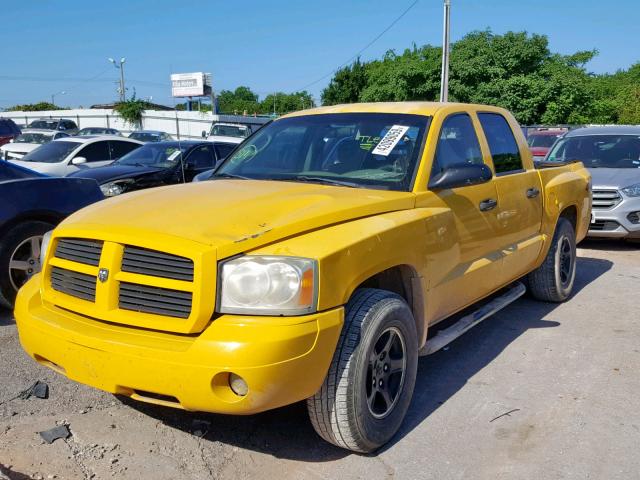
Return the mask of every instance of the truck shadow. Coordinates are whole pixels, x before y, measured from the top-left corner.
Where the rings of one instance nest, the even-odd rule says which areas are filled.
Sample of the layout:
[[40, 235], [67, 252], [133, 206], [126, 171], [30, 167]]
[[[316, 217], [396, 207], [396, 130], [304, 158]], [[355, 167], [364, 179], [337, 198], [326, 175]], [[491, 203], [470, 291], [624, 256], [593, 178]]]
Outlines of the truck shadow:
[[[560, 323], [544, 319], [558, 305], [535, 301], [525, 296], [465, 334], [451, 344], [450, 348], [420, 359], [413, 400], [401, 429], [384, 449], [389, 449], [420, 424], [457, 392], [462, 389], [475, 374], [489, 364], [516, 339], [530, 330], [556, 327]], [[183, 412], [122, 399], [130, 406], [161, 421], [168, 426], [193, 434], [197, 429], [204, 433], [202, 442], [220, 442], [270, 455], [274, 457], [307, 462], [328, 462], [348, 456], [350, 452], [329, 445], [316, 435], [307, 417], [306, 408], [303, 402], [268, 412], [246, 417]], [[609, 270], [613, 264], [609, 260], [579, 257], [574, 294], [579, 294], [582, 289]]]

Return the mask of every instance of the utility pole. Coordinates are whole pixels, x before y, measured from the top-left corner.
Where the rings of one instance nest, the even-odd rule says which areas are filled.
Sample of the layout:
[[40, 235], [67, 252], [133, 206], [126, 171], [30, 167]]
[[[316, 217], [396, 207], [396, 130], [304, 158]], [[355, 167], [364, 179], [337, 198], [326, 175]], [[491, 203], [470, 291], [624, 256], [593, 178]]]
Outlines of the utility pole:
[[108, 61], [114, 65], [114, 67], [120, 70], [120, 86], [119, 90], [120, 96], [120, 102], [124, 102], [126, 98], [125, 95], [125, 91], [124, 68], [124, 64], [127, 58], [122, 57], [118, 63], [112, 58], [108, 58]]
[[449, 66], [450, 27], [450, 11], [451, 5], [450, 0], [444, 0], [443, 36], [442, 55], [441, 81], [440, 100], [442, 102], [448, 102], [448, 88]]

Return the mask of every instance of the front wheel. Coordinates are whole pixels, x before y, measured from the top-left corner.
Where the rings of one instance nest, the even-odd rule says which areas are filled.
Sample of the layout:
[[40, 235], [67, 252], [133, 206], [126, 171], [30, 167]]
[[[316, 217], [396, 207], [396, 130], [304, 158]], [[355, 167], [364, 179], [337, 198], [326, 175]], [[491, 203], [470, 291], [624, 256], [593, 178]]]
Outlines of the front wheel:
[[576, 269], [576, 240], [573, 225], [565, 218], [560, 218], [557, 223], [551, 246], [543, 263], [540, 267], [529, 274], [528, 282], [531, 293], [535, 299], [551, 302], [562, 302], [570, 296], [574, 285]]
[[319, 392], [307, 400], [309, 416], [316, 431], [323, 439], [337, 446], [361, 453], [371, 452], [388, 442], [400, 427], [410, 403], [416, 379], [418, 352], [416, 328], [412, 313], [405, 301], [397, 295], [387, 291], [367, 288], [357, 290], [346, 306], [345, 322], [329, 371]]
[[11, 308], [18, 290], [27, 280], [40, 271], [40, 251], [43, 234], [55, 227], [49, 223], [37, 221], [26, 221], [12, 228], [0, 241], [0, 305]]

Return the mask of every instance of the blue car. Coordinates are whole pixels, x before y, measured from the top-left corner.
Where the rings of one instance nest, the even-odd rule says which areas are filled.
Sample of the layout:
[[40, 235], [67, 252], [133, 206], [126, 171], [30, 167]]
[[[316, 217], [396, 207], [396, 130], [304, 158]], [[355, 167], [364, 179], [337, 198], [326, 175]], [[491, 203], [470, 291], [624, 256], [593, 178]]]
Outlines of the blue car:
[[81, 208], [104, 198], [96, 181], [87, 179], [50, 177], [12, 164], [8, 162], [0, 161], [0, 303], [8, 308], [12, 307], [17, 291], [25, 282], [40, 270], [40, 252], [43, 236], [68, 215]]

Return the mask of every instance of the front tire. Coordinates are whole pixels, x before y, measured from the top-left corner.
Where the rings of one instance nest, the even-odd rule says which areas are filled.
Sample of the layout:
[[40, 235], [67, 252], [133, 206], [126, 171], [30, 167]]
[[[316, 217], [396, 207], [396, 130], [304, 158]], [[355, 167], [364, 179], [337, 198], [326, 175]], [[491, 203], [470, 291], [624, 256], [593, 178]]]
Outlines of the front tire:
[[535, 299], [550, 302], [564, 302], [571, 294], [575, 280], [576, 266], [576, 240], [574, 228], [570, 221], [561, 217], [558, 221], [551, 246], [542, 265], [528, 275], [528, 282], [531, 293]]
[[390, 440], [400, 427], [410, 403], [416, 379], [418, 352], [416, 327], [412, 313], [405, 301], [399, 296], [387, 291], [367, 288], [357, 290], [346, 306], [345, 322], [329, 371], [319, 392], [307, 400], [309, 416], [316, 432], [326, 441], [340, 447], [362, 453], [374, 451]]
[[43, 234], [55, 227], [49, 223], [37, 221], [27, 221], [14, 226], [0, 241], [0, 304], [12, 309], [18, 289], [32, 276], [40, 271], [40, 250]]

